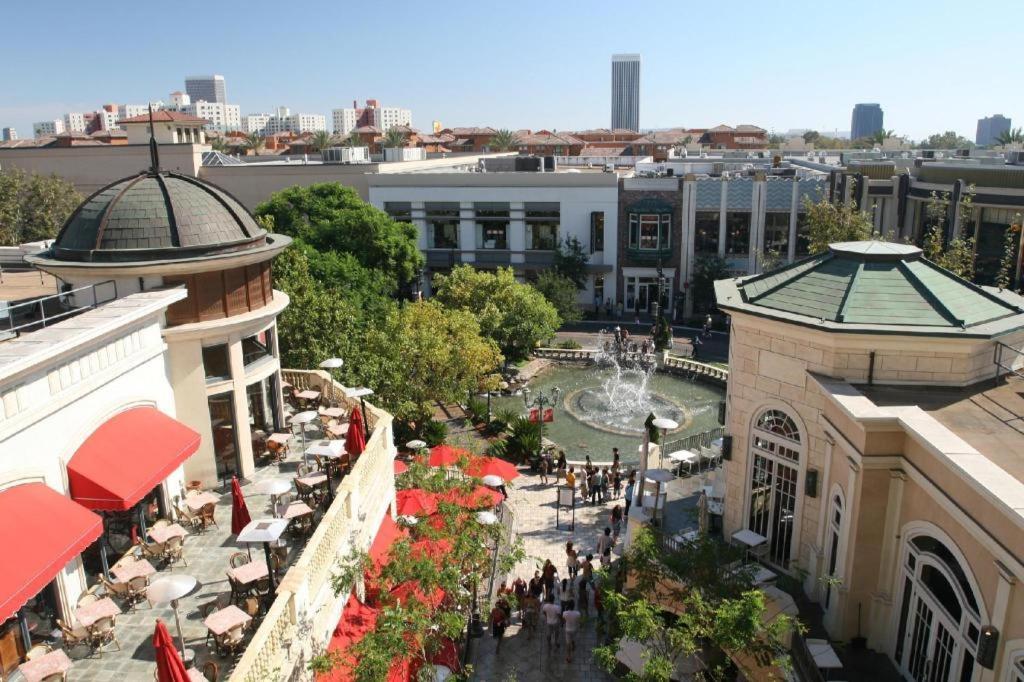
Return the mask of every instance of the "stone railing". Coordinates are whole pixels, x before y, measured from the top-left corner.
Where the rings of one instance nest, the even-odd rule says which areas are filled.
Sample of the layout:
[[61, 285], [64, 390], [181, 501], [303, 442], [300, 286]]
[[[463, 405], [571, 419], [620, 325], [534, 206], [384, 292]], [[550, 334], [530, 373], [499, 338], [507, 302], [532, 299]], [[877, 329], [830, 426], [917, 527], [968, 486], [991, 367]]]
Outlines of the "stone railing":
[[[394, 491], [392, 417], [367, 402], [366, 409], [372, 430], [365, 450], [339, 485], [333, 502], [327, 510], [301, 554], [282, 579], [274, 601], [229, 679], [240, 682], [268, 682], [272, 680], [311, 680], [313, 676], [306, 667], [310, 658], [324, 649], [347, 601], [347, 593], [335, 595], [329, 578], [339, 558], [348, 554], [352, 549], [367, 550], [384, 515], [389, 513]], [[285, 380], [299, 388], [319, 390], [331, 400], [350, 408], [358, 405], [360, 401], [344, 398], [342, 387], [321, 371], [282, 370]]]
[[666, 351], [663, 357], [662, 368], [666, 371], [673, 373], [695, 375], [718, 382], [727, 383], [729, 375], [729, 370], [716, 366], [703, 363], [689, 358], [673, 355]]
[[541, 347], [533, 350], [533, 357], [561, 361], [575, 361], [590, 362], [594, 361], [597, 351], [592, 349], [573, 349], [551, 348]]

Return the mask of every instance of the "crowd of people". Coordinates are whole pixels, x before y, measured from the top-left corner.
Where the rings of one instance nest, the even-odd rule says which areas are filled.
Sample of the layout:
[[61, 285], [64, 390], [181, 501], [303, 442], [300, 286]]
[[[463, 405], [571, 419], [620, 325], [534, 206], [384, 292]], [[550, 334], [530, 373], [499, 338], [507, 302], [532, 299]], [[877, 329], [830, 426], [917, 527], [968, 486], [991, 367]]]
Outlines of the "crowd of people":
[[541, 485], [549, 485], [553, 474], [554, 485], [562, 485], [563, 477], [565, 486], [580, 490], [582, 503], [591, 505], [604, 504], [622, 499], [625, 507], [616, 504], [612, 513], [618, 519], [611, 524], [617, 534], [623, 518], [628, 514], [632, 502], [637, 474], [636, 469], [631, 468], [627, 471], [621, 466], [619, 448], [613, 448], [613, 464], [601, 467], [594, 464], [588, 454], [583, 465], [578, 472], [576, 466], [568, 465], [564, 450], [559, 450], [557, 459], [553, 458], [550, 452], [546, 452], [542, 455], [539, 466]]

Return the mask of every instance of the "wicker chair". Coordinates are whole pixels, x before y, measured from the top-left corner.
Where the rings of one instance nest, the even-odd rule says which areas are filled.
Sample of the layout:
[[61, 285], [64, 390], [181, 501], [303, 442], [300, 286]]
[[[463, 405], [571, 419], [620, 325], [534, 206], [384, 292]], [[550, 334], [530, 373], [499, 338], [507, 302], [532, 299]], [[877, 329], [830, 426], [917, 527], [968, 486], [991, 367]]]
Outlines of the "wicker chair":
[[255, 597], [246, 597], [243, 601], [240, 607], [245, 613], [255, 620], [259, 617], [262, 609], [260, 600]]
[[201, 530], [203, 525], [201, 517], [192, 513], [187, 506], [181, 507], [175, 506], [175, 513], [180, 524], [193, 530]]
[[208, 503], [202, 507], [199, 513], [204, 530], [211, 525], [219, 527], [215, 519], [215, 503]]
[[99, 597], [95, 594], [91, 592], [87, 592], [80, 595], [75, 606], [80, 607], [99, 601]]
[[90, 634], [88, 630], [81, 626], [70, 627], [61, 620], [57, 618], [56, 622], [62, 633], [64, 647], [69, 650], [81, 644], [90, 644]]
[[31, 647], [28, 652], [25, 653], [25, 659], [30, 660], [37, 658], [51, 652], [52, 650], [48, 644], [36, 644]]
[[250, 592], [249, 586], [243, 585], [241, 584], [232, 577], [230, 573], [226, 573], [231, 592], [230, 595], [230, 601], [234, 604], [245, 598]]
[[219, 678], [219, 669], [217, 665], [214, 661], [207, 661], [202, 668], [202, 673], [208, 682], [216, 682]]
[[251, 560], [247, 553], [241, 552], [234, 552], [229, 559], [229, 564], [231, 568], [238, 568], [250, 562]]
[[233, 655], [241, 648], [244, 641], [244, 627], [239, 625], [232, 628], [218, 637], [217, 640], [218, 647], [223, 654], [229, 655]]
[[188, 567], [188, 563], [184, 557], [183, 553], [184, 539], [179, 536], [175, 536], [168, 539], [164, 547], [164, 557], [168, 564], [173, 564], [180, 560]]
[[102, 583], [107, 592], [110, 596], [120, 599], [131, 607], [132, 599], [130, 592], [130, 583], [118, 582], [113, 582], [101, 576]]
[[114, 619], [111, 617], [104, 617], [95, 622], [92, 626], [88, 628], [90, 642], [96, 650], [100, 650], [102, 647], [111, 642], [117, 644], [118, 650], [121, 651], [121, 646], [116, 637], [114, 626]]
[[127, 600], [131, 604], [132, 608], [138, 603], [147, 599], [147, 591], [149, 584], [147, 576], [136, 576], [128, 582]]

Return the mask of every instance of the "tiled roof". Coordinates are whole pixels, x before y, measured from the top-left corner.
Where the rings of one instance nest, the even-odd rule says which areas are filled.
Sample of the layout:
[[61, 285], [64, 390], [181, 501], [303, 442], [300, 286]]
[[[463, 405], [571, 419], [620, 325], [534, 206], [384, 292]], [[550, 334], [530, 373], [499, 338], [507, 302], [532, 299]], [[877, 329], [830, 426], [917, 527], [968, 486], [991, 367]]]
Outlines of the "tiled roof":
[[456, 136], [494, 135], [497, 131], [496, 129], [489, 127], [454, 127], [456, 128], [446, 129], [447, 131]]
[[381, 134], [383, 131], [379, 128], [375, 126], [370, 125], [368, 126], [362, 126], [355, 128], [349, 132], [360, 134]]
[[267, 234], [242, 205], [221, 189], [191, 177], [173, 173], [156, 174], [149, 172], [115, 182], [102, 189], [83, 202], [63, 227], [54, 244], [54, 255], [61, 260], [104, 262], [119, 262], [182, 258], [262, 245]]
[[[192, 116], [183, 112], [164, 110], [153, 111], [152, 120], [156, 122], [191, 123], [202, 124], [208, 123], [208, 119]], [[117, 124], [149, 123], [150, 119], [149, 113], [125, 119], [120, 119]]]
[[[915, 328], [916, 332], [970, 331], [974, 327], [1015, 317], [1020, 323], [1023, 311], [1014, 304], [990, 291], [963, 280], [923, 258], [919, 248], [910, 245], [872, 241], [833, 244], [828, 251], [779, 270], [735, 280], [724, 280], [716, 284], [719, 306], [791, 316], [794, 321], [802, 319], [841, 328], [847, 325], [863, 328], [884, 327], [888, 329]], [[732, 297], [732, 286], [742, 299], [742, 307]]]
[[577, 138], [567, 134], [550, 133], [544, 132], [535, 133], [519, 136], [519, 145], [534, 146], [554, 146], [577, 145], [584, 145], [583, 141]]

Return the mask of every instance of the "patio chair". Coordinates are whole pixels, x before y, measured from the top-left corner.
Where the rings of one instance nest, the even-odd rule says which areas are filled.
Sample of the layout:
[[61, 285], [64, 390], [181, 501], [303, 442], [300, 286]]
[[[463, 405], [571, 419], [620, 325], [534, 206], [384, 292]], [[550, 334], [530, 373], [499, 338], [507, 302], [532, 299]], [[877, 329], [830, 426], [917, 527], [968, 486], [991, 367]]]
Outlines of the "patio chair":
[[250, 562], [251, 560], [247, 553], [241, 552], [234, 552], [229, 558], [229, 564], [231, 568], [238, 568]]
[[171, 525], [171, 521], [165, 518], [159, 518], [150, 526], [154, 529], [158, 529], [166, 527]]
[[230, 597], [230, 601], [232, 604], [240, 602], [243, 599], [250, 593], [250, 587], [241, 584], [232, 577], [230, 573], [226, 573], [231, 592]]
[[224, 633], [217, 638], [218, 647], [223, 655], [234, 655], [241, 647], [244, 640], [244, 626], [238, 625]]
[[255, 620], [258, 618], [261, 612], [261, 607], [260, 600], [255, 597], [245, 597], [240, 608], [248, 615]]
[[319, 455], [313, 455], [314, 462], [318, 471], [324, 471], [324, 463], [322, 459]]
[[184, 538], [176, 536], [168, 539], [165, 544], [164, 557], [168, 564], [173, 564], [180, 560], [188, 567], [188, 562], [184, 559], [183, 552]]
[[137, 576], [129, 580], [127, 587], [127, 593], [126, 598], [132, 609], [138, 603], [146, 599], [149, 582], [147, 576]]
[[114, 626], [114, 619], [111, 617], [103, 617], [94, 623], [91, 627], [87, 628], [89, 632], [89, 638], [92, 645], [96, 650], [100, 650], [102, 647], [111, 642], [116, 643], [119, 651], [121, 650], [121, 646], [116, 637]]
[[130, 603], [131, 599], [130, 594], [130, 584], [122, 582], [112, 582], [101, 575], [101, 581], [108, 594], [113, 598], [119, 599], [126, 603]]
[[140, 539], [139, 544], [143, 558], [158, 560], [163, 560], [164, 558], [165, 543], [147, 543], [141, 540]]
[[48, 675], [40, 679], [40, 682], [65, 682], [67, 679], [67, 670], [62, 672], [56, 672]]
[[203, 665], [202, 674], [208, 682], [216, 682], [219, 678], [219, 669], [217, 665], [214, 661], [208, 661]]
[[48, 644], [42, 643], [33, 645], [25, 655], [25, 660], [31, 660], [39, 657], [51, 652], [53, 650]]
[[267, 441], [267, 446], [268, 452], [272, 461], [278, 463], [286, 458], [288, 451], [287, 445], [281, 444], [275, 441]]
[[308, 503], [312, 498], [314, 494], [314, 489], [310, 486], [303, 483], [296, 479], [294, 482], [296, 487], [297, 496], [303, 501]]
[[215, 519], [215, 504], [211, 502], [202, 507], [199, 513], [204, 530], [208, 528], [211, 525], [219, 527]]
[[70, 627], [60, 619], [55, 620], [61, 632], [64, 646], [69, 651], [75, 647], [82, 644], [90, 644], [89, 632], [85, 627], [81, 626]]
[[95, 594], [91, 592], [85, 592], [79, 596], [78, 601], [77, 599], [76, 607], [81, 607], [98, 601], [99, 597]]
[[178, 519], [179, 524], [194, 531], [202, 530], [202, 521], [201, 517], [192, 513], [187, 507], [179, 507], [175, 506], [174, 509], [176, 515]]

